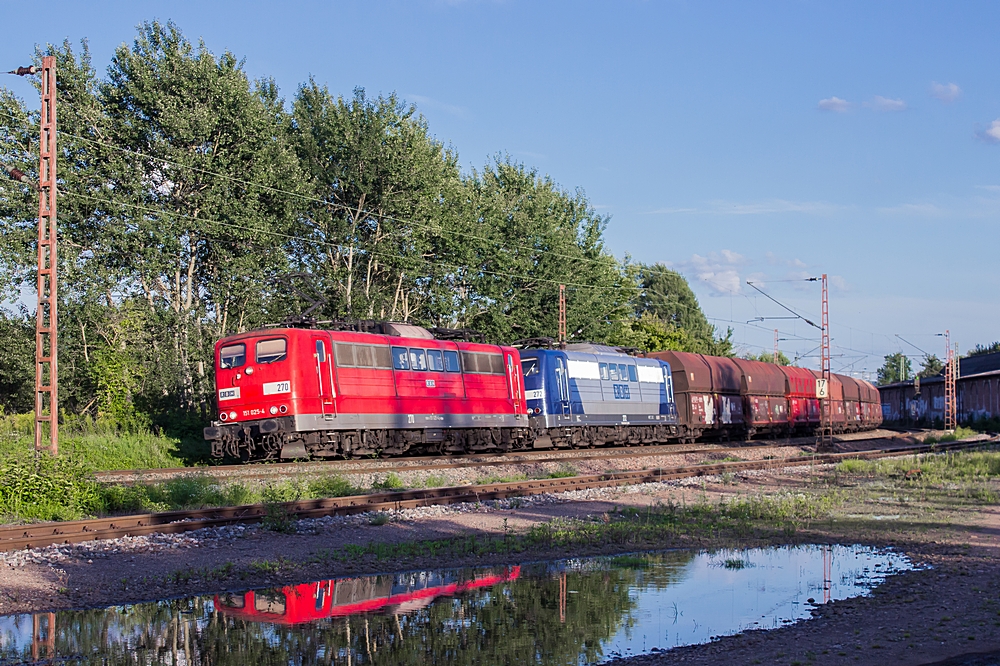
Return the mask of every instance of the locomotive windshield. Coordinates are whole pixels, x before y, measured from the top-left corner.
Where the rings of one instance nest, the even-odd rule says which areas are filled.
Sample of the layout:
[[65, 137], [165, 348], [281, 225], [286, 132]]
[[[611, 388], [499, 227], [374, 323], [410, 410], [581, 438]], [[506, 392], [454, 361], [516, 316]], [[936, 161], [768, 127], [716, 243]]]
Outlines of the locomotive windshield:
[[287, 342], [283, 337], [278, 339], [260, 340], [256, 346], [256, 362], [262, 364], [269, 364], [286, 359]]
[[220, 367], [223, 369], [229, 369], [244, 366], [246, 359], [246, 349], [244, 344], [239, 344], [231, 345], [224, 347], [220, 350]]
[[526, 359], [521, 361], [523, 376], [528, 377], [539, 373], [539, 366], [538, 361], [535, 357], [530, 359]]

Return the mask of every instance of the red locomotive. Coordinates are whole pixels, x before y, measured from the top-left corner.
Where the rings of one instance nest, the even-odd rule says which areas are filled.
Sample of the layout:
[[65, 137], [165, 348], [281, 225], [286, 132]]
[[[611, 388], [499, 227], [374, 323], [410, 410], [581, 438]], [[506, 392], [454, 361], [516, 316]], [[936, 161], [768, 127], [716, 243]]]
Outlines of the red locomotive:
[[320, 581], [278, 588], [216, 595], [214, 599], [215, 608], [224, 614], [250, 621], [289, 625], [357, 614], [381, 612], [408, 613], [428, 605], [438, 597], [451, 596], [516, 580], [520, 574], [520, 566], [511, 566], [480, 573], [465, 581], [448, 572], [443, 574], [424, 572], [371, 576]]
[[404, 324], [378, 323], [368, 327], [375, 332], [305, 328], [278, 328], [258, 330], [221, 339], [214, 348], [219, 419], [204, 431], [215, 457], [230, 455], [244, 460], [307, 457], [347, 457], [378, 454], [401, 455], [416, 447], [431, 454], [521, 448], [530, 441], [519, 354], [516, 348], [459, 340], [437, 339], [425, 328]]

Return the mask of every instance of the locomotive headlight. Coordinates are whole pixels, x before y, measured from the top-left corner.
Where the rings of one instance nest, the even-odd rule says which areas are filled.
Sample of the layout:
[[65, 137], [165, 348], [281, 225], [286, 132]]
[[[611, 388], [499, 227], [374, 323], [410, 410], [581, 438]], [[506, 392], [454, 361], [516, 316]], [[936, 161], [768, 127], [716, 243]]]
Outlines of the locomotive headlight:
[[288, 408], [284, 405], [279, 406], [279, 410], [281, 414], [285, 414], [286, 413]]
[[225, 412], [221, 412], [223, 413], [220, 413], [219, 417], [221, 421], [226, 421], [228, 420], [228, 416]]
[[278, 407], [274, 406], [270, 406], [269, 413], [272, 415], [276, 415], [278, 412]]
[[249, 367], [245, 370], [247, 376], [249, 376], [253, 374], [253, 368]]
[[235, 411], [231, 411], [230, 413], [229, 411], [229, 418], [234, 420], [237, 418], [237, 414]]

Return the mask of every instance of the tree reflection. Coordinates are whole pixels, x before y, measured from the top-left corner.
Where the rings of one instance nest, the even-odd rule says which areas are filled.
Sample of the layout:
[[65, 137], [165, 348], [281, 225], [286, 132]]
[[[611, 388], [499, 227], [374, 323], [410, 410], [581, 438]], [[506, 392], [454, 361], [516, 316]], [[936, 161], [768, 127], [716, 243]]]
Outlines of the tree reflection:
[[[630, 622], [635, 603], [629, 589], [638, 585], [661, 587], [672, 582], [694, 554], [681, 552], [648, 558], [652, 567], [633, 557], [629, 566], [614, 566], [614, 560], [561, 563], [460, 572], [435, 572], [342, 579], [250, 592], [56, 614], [55, 651], [59, 662], [118, 665], [159, 664], [200, 664], [253, 666], [331, 664], [428, 664], [468, 665], [513, 663], [574, 664], [603, 659], [602, 644]], [[32, 635], [20, 625], [32, 626], [30, 615], [1, 623], [0, 663], [32, 661]]]

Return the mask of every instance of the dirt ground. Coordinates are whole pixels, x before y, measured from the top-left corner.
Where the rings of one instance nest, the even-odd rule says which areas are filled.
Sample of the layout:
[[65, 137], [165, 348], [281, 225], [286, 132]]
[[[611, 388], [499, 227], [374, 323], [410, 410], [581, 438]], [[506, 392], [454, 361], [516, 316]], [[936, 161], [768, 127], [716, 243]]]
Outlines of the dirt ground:
[[[571, 554], [560, 550], [537, 550], [512, 556], [393, 561], [366, 557], [345, 561], [317, 558], [317, 553], [340, 549], [348, 544], [391, 543], [468, 535], [518, 532], [553, 519], [599, 515], [623, 507], [643, 507], [659, 502], [690, 503], [735, 495], [792, 491], [804, 485], [819, 470], [797, 469], [747, 475], [736, 482], [659, 484], [597, 492], [565, 501], [534, 503], [503, 509], [473, 508], [429, 511], [411, 518], [378, 526], [364, 522], [316, 525], [313, 533], [282, 534], [254, 528], [205, 539], [195, 533], [159, 547], [124, 550], [113, 545], [49, 562], [0, 566], [0, 615], [111, 605], [384, 571], [490, 564], [565, 557]], [[928, 664], [973, 654], [948, 664], [1000, 664], [982, 654], [1000, 651], [1000, 505], [981, 505], [976, 512], [928, 514], [905, 524], [861, 518], [832, 525], [816, 525], [780, 540], [790, 543], [835, 542], [893, 546], [931, 568], [893, 576], [869, 597], [835, 602], [816, 608], [813, 619], [775, 630], [743, 633], [708, 644], [622, 660], [622, 664], [724, 663], [729, 664]], [[659, 547], [715, 547], [727, 544], [707, 539], [680, 537]], [[573, 551], [572, 556], [622, 551], [627, 548], [596, 547], [590, 552]]]

